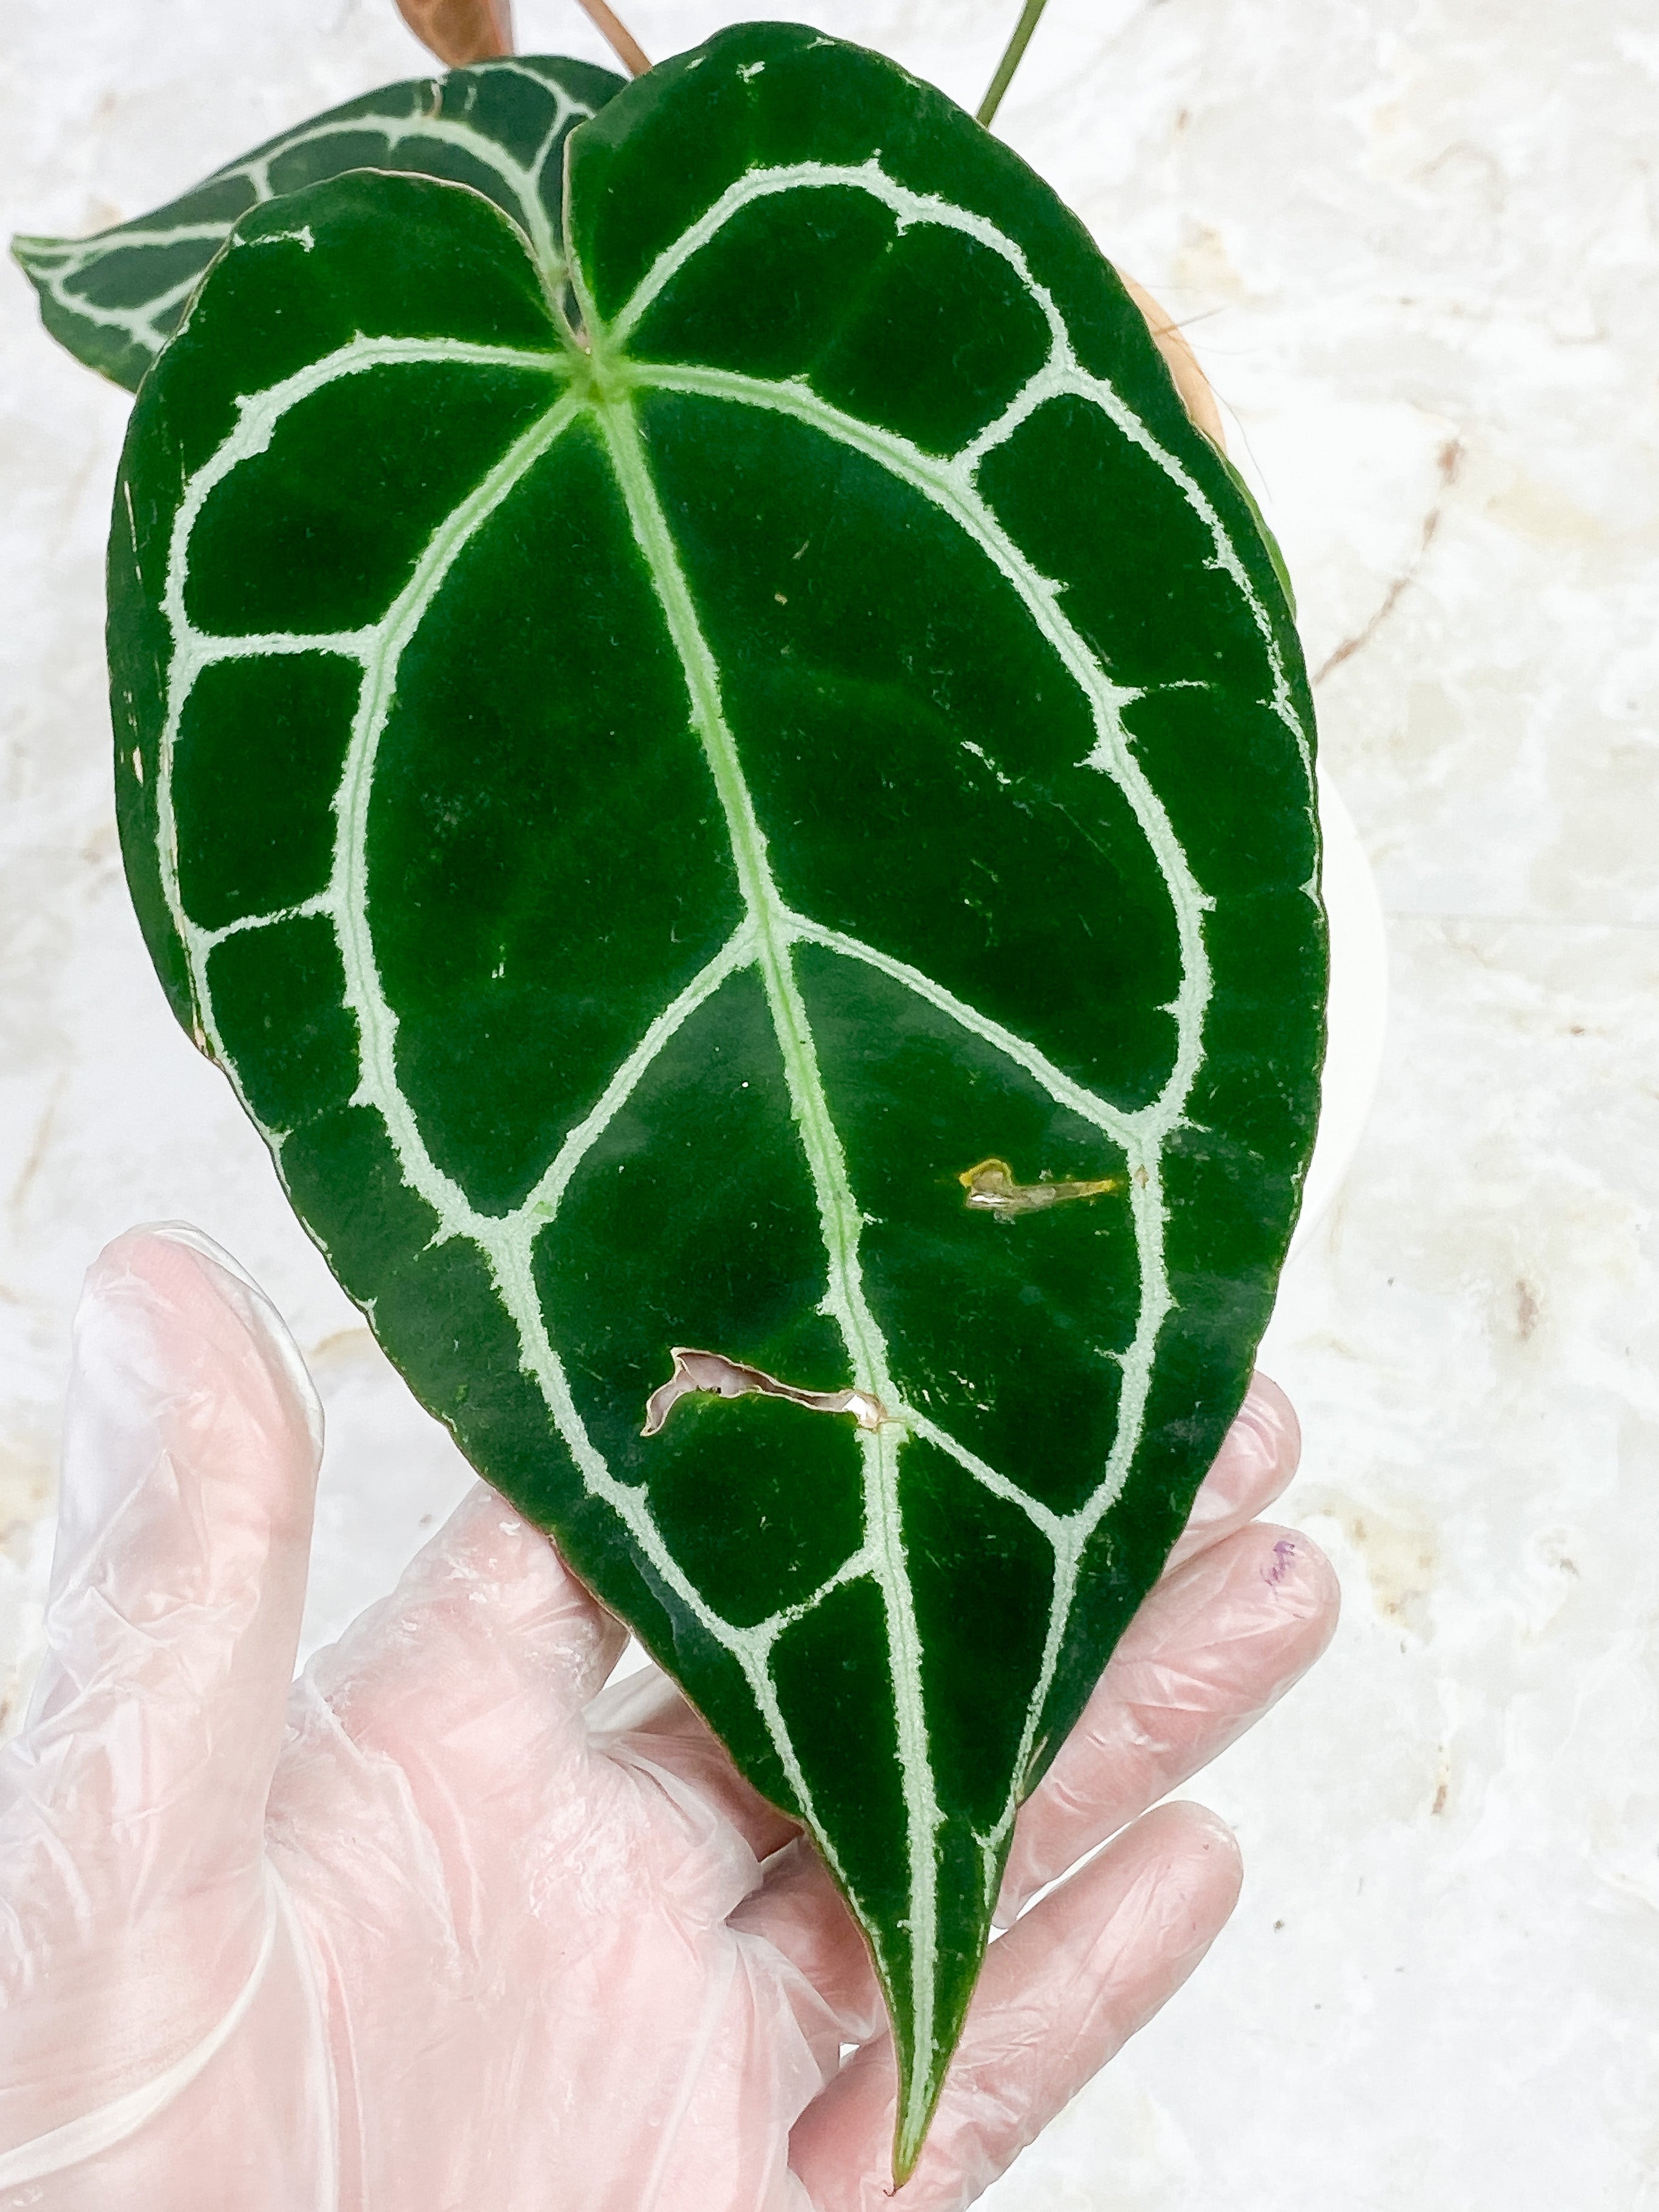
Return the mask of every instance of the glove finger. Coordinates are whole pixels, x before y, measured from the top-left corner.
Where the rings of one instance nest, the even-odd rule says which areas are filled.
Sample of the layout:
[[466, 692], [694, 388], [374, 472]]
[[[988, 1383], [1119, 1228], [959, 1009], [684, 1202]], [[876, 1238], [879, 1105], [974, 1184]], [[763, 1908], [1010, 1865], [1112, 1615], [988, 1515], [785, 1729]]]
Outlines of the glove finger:
[[604, 1680], [626, 1643], [626, 1632], [567, 1568], [549, 1539], [481, 1481], [409, 1566], [392, 1595], [368, 1610], [337, 1644], [315, 1655], [307, 1671], [308, 1691], [325, 1699], [338, 1726], [359, 1747], [392, 1758], [409, 1773], [422, 1799], [455, 1796], [473, 1823], [507, 1815], [507, 1799], [523, 1801], [509, 1826], [532, 1818], [569, 1755], [586, 1746], [580, 1711]]
[[843, 2042], [864, 2043], [882, 2029], [886, 2017], [867, 1947], [842, 1895], [809, 1839], [799, 1836], [767, 1861], [762, 1885], [732, 1913], [729, 1923], [736, 1931], [764, 1940], [800, 1972], [833, 2016]]
[[757, 1860], [764, 1861], [799, 1834], [799, 1824], [777, 1810], [738, 1773], [724, 1746], [671, 1679], [653, 1664], [604, 1689], [588, 1705], [586, 1718], [593, 1747], [609, 1755], [644, 1758], [688, 1784], [739, 1833]]
[[1268, 1524], [1255, 1524], [1216, 1543], [1160, 1582], [1133, 1620], [1073, 1733], [1019, 1814], [999, 1904], [999, 1921], [1012, 1920], [1027, 1899], [1215, 1757], [1273, 1705], [1318, 1658], [1334, 1632], [1340, 1595], [1333, 1569], [1307, 1536]]
[[1293, 1478], [1299, 1461], [1301, 1443], [1299, 1422], [1287, 1396], [1270, 1378], [1258, 1372], [1253, 1376], [1246, 1396], [1196, 1497], [1185, 1530], [1172, 1550], [1166, 1573], [1255, 1518], [1278, 1498]]
[[137, 1911], [149, 1894], [182, 1894], [227, 1862], [258, 1855], [267, 1791], [280, 1745], [304, 1597], [322, 1429], [320, 1409], [291, 1337], [265, 1297], [207, 1237], [171, 1224], [130, 1232], [108, 1247], [90, 1270], [76, 1319], [58, 1524], [45, 1627], [46, 1651], [13, 1765], [13, 1779], [33, 1803], [85, 1821], [100, 1846], [95, 1863]]
[[[1242, 1877], [1237, 1847], [1226, 1826], [1196, 1805], [1176, 1804], [1150, 1813], [992, 1947], [921, 2160], [900, 2200], [906, 2212], [957, 2212], [978, 2197], [1090, 2079], [1188, 1978], [1232, 1911]], [[801, 2118], [791, 2138], [791, 2162], [817, 2212], [886, 2212], [891, 2200], [890, 2150], [896, 2096], [890, 2038], [884, 2035], [860, 2051]]]

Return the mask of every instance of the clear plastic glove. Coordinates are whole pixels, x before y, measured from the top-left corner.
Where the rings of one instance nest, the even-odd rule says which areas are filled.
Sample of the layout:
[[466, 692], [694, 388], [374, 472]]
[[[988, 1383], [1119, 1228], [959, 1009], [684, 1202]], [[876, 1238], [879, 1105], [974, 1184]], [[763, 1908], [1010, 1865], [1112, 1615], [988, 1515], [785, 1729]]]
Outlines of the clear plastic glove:
[[[61, 2212], [852, 2212], [887, 2203], [894, 2069], [864, 1946], [809, 1846], [740, 1780], [707, 1729], [654, 1671], [599, 1695], [625, 1638], [538, 1534], [480, 1485], [386, 1600], [289, 1686], [307, 1574], [321, 1420], [295, 1347], [266, 1301], [204, 1238], [174, 1230], [124, 1237], [94, 1266], [78, 1319], [46, 1661], [22, 1733], [0, 1756], [0, 2206]], [[1110, 1835], [1115, 1839], [994, 1944], [939, 2118], [902, 2206], [922, 2212], [965, 2206], [1186, 1978], [1229, 1915], [1241, 1876], [1231, 1832], [1196, 1806], [1152, 1804], [1265, 1712], [1328, 1640], [1337, 1602], [1331, 1571], [1305, 1539], [1250, 1522], [1294, 1469], [1295, 1419], [1273, 1386], [1258, 1382], [1203, 1492], [1180, 1554], [1123, 1641], [1076, 1732], [1022, 1814], [1004, 1900], [1009, 1912]]]

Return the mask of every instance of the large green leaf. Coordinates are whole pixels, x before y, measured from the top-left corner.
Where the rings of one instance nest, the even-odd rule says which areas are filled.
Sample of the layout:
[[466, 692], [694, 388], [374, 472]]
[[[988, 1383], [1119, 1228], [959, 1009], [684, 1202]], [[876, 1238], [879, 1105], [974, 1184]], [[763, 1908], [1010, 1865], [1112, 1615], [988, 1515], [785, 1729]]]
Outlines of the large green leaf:
[[624, 80], [592, 64], [550, 57], [521, 57], [381, 88], [277, 136], [155, 211], [79, 240], [20, 235], [10, 250], [37, 289], [44, 325], [77, 359], [134, 391], [184, 313], [189, 296], [238, 218], [263, 203], [353, 169], [366, 167], [435, 176], [471, 185], [499, 204], [523, 228], [543, 265], [556, 274], [562, 264], [562, 155], [565, 137], [619, 90]]
[[124, 849], [147, 939], [179, 1017], [237, 1085], [301, 1215], [419, 1395], [684, 1686], [763, 1792], [809, 1824], [867, 1934], [888, 1999], [903, 2075], [896, 2170], [915, 2157], [979, 1967], [1012, 1821], [1160, 1565], [1243, 1392], [1287, 1243], [1314, 1130], [1326, 979], [1307, 684], [1274, 565], [1225, 466], [1186, 417], [1139, 316], [1081, 228], [1024, 165], [945, 100], [882, 59], [794, 27], [746, 27], [640, 79], [570, 139], [573, 335], [526, 237], [470, 191], [362, 172], [247, 215], [138, 400], [112, 538], [110, 629]]

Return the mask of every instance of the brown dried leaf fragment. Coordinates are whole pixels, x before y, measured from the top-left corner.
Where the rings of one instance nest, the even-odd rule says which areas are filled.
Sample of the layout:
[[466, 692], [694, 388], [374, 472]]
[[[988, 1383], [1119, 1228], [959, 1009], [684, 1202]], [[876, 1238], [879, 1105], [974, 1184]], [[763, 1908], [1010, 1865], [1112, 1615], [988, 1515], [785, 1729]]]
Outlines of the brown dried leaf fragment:
[[397, 0], [398, 10], [418, 40], [452, 68], [509, 56], [515, 51], [510, 0]]
[[1143, 286], [1120, 268], [1119, 277], [1147, 324], [1150, 333], [1165, 362], [1180, 398], [1191, 420], [1224, 454], [1227, 449], [1224, 428], [1214, 393], [1179, 324]]
[[783, 1399], [806, 1408], [832, 1413], [852, 1413], [860, 1427], [874, 1431], [886, 1417], [884, 1407], [868, 1394], [854, 1389], [830, 1392], [805, 1390], [785, 1383], [758, 1369], [706, 1350], [678, 1346], [671, 1347], [674, 1367], [670, 1378], [654, 1390], [647, 1400], [643, 1434], [648, 1437], [659, 1433], [673, 1406], [688, 1393], [708, 1392], [728, 1399], [753, 1394]]
[[967, 1189], [966, 1206], [988, 1211], [1005, 1219], [1049, 1207], [1064, 1201], [1093, 1197], [1111, 1192], [1120, 1186], [1116, 1178], [1086, 1181], [1056, 1181], [1043, 1179], [1027, 1186], [1016, 1182], [1007, 1162], [993, 1157], [963, 1172], [957, 1179]]

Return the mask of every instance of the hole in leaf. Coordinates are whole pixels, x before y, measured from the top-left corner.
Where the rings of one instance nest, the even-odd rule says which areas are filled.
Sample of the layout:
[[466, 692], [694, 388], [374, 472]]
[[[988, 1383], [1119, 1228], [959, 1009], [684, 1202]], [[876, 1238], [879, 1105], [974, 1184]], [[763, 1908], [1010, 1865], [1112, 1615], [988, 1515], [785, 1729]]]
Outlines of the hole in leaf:
[[756, 1394], [785, 1400], [806, 1408], [832, 1413], [852, 1413], [861, 1428], [874, 1430], [887, 1418], [884, 1409], [868, 1394], [851, 1389], [833, 1392], [805, 1390], [787, 1384], [752, 1366], [728, 1359], [722, 1354], [677, 1346], [671, 1349], [674, 1364], [671, 1376], [648, 1396], [643, 1435], [658, 1434], [674, 1405], [685, 1395], [705, 1391], [727, 1399]]

